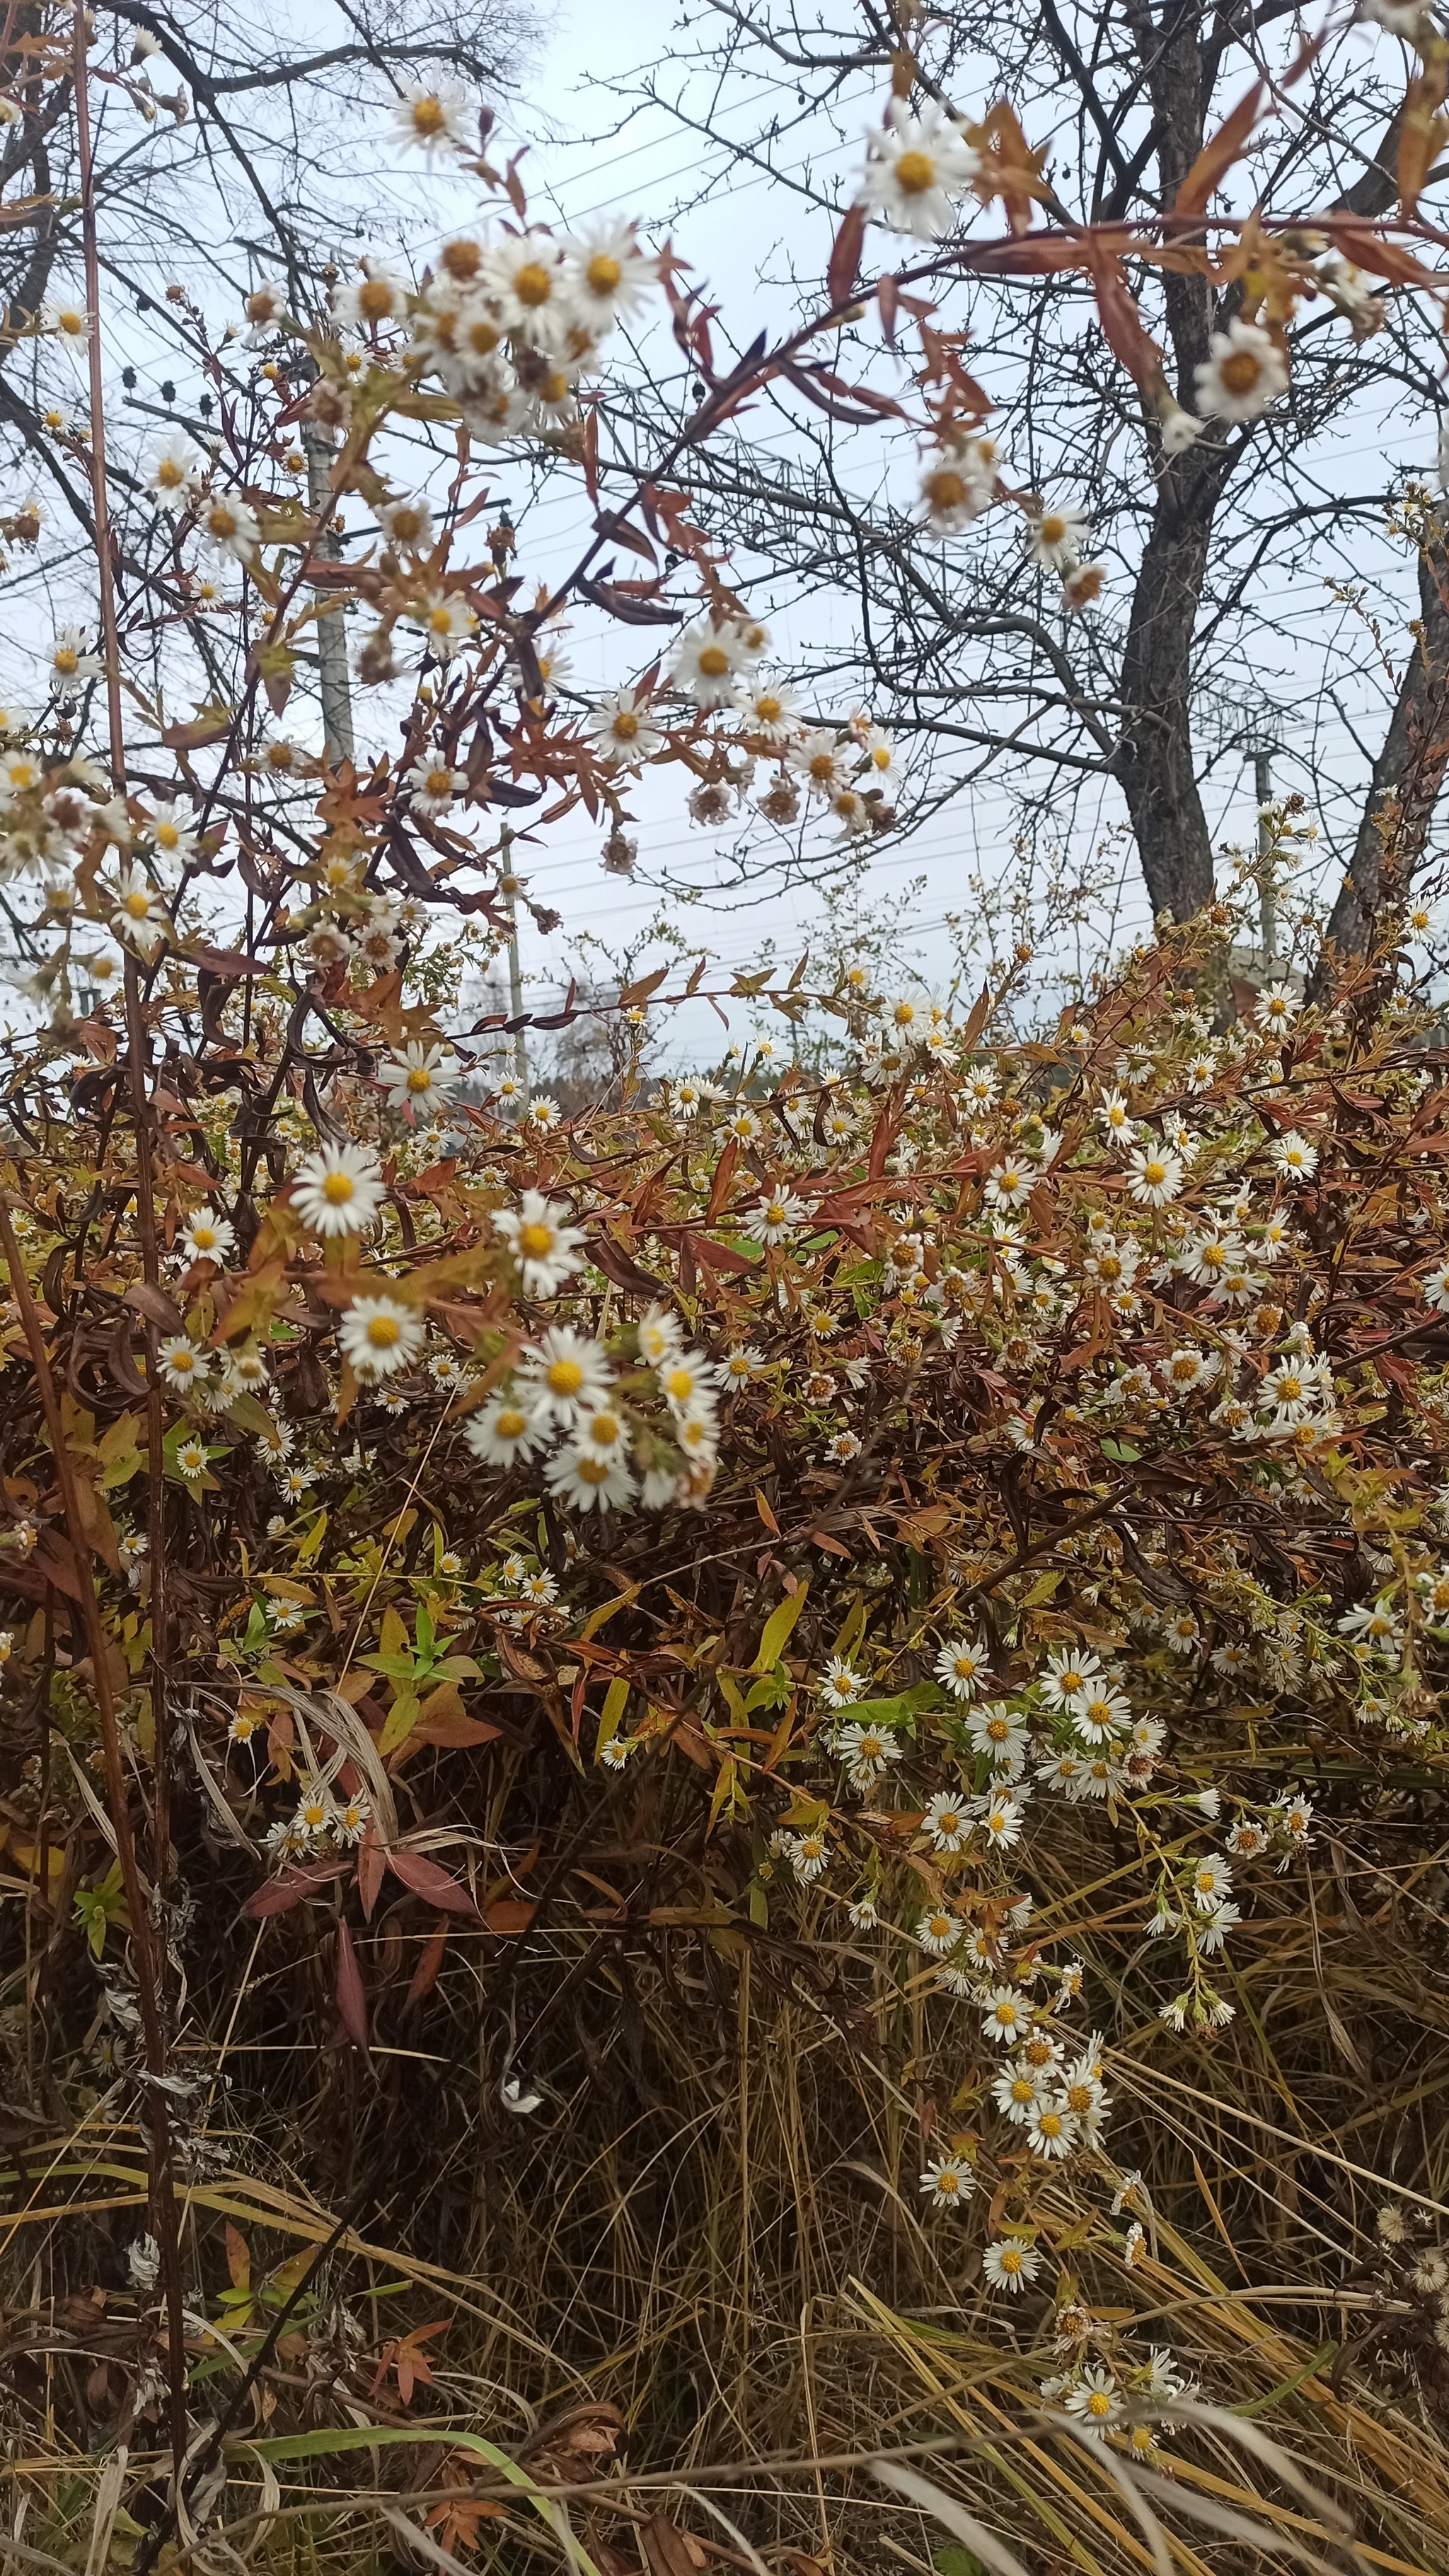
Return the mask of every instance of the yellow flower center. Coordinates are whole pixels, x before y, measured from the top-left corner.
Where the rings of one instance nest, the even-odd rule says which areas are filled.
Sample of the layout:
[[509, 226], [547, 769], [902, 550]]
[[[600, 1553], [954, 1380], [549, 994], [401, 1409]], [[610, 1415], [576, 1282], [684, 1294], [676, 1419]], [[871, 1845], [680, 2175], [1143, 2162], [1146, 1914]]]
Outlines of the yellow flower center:
[[1011, 2100], [1019, 2104], [1028, 2104], [1034, 2099], [1035, 2087], [1028, 2079], [1018, 2078], [1013, 2081], [1011, 2088]]
[[[518, 1238], [520, 1249], [531, 1260], [545, 1259], [554, 1247], [554, 1230], [546, 1224], [536, 1222], [521, 1226]], [[578, 1382], [576, 1363], [564, 1362], [556, 1365], [575, 1370], [574, 1384]]]
[[1111, 2401], [1108, 2392], [1093, 2389], [1089, 2396], [1087, 2404], [1087, 2411], [1094, 2419], [1101, 2420], [1109, 2416], [1111, 2409]]
[[216, 1239], [215, 1231], [210, 1225], [194, 1224], [192, 1231], [192, 1240], [198, 1250], [209, 1250], [214, 1246]]
[[1019, 2250], [1015, 2248], [1004, 2248], [1000, 2256], [1000, 2269], [1009, 2276], [1019, 2273], [1022, 2267], [1022, 2258]]
[[500, 1408], [495, 1417], [495, 1428], [498, 1435], [507, 1440], [515, 1440], [522, 1436], [527, 1427], [526, 1417], [521, 1410], [511, 1407]]
[[570, 1397], [577, 1394], [583, 1382], [583, 1372], [578, 1362], [564, 1357], [551, 1363], [545, 1374], [545, 1383], [554, 1395]]
[[776, 696], [766, 692], [755, 700], [755, 714], [762, 724], [773, 725], [779, 721], [782, 711], [782, 701]]
[[531, 309], [539, 308], [550, 300], [552, 292], [552, 279], [549, 272], [540, 262], [529, 262], [520, 267], [513, 280], [515, 296], [521, 304]]
[[427, 1068], [421, 1065], [409, 1067], [406, 1079], [406, 1088], [411, 1093], [425, 1093], [431, 1088], [431, 1074]]
[[813, 781], [824, 783], [830, 780], [834, 772], [834, 755], [830, 752], [822, 752], [813, 756], [809, 764], [809, 774]]
[[633, 711], [621, 709], [615, 714], [611, 729], [616, 739], [627, 742], [636, 739], [639, 729], [639, 718]]
[[1062, 2124], [1060, 2115], [1054, 2112], [1048, 2111], [1042, 2114], [1039, 2123], [1040, 2133], [1053, 2139], [1061, 2134]]
[[358, 302], [360, 314], [369, 321], [385, 320], [393, 308], [393, 290], [384, 279], [368, 279], [359, 291]]
[[585, 1457], [578, 1461], [577, 1472], [581, 1482], [598, 1488], [606, 1482], [610, 1472], [609, 1461]]
[[422, 533], [422, 516], [415, 506], [394, 507], [389, 520], [389, 532], [395, 540], [405, 543], [413, 543]]
[[612, 294], [620, 284], [623, 272], [621, 262], [607, 253], [598, 253], [590, 260], [585, 271], [585, 281], [591, 291], [597, 295], [606, 296]]
[[920, 150], [908, 150], [900, 155], [895, 166], [895, 179], [903, 194], [913, 196], [926, 193], [936, 185], [935, 165], [930, 155]]
[[365, 1338], [370, 1346], [379, 1349], [395, 1347], [400, 1337], [400, 1325], [398, 1319], [390, 1315], [379, 1313], [368, 1320]]
[[79, 657], [74, 648], [67, 646], [57, 646], [53, 656], [53, 667], [57, 673], [63, 676], [73, 675], [77, 669]]
[[333, 1171], [328, 1173], [322, 1183], [321, 1194], [328, 1205], [338, 1207], [347, 1205], [355, 1195], [355, 1184], [352, 1176], [344, 1171]]
[[1166, 1177], [1166, 1167], [1160, 1160], [1152, 1159], [1144, 1165], [1143, 1178], [1148, 1185], [1154, 1188], [1160, 1186]]
[[942, 469], [933, 473], [925, 480], [924, 493], [929, 506], [933, 511], [942, 513], [961, 506], [967, 498], [967, 489], [963, 476], [951, 469]]
[[144, 920], [149, 912], [149, 898], [144, 891], [133, 889], [125, 895], [123, 907], [128, 917], [134, 920]]
[[609, 1412], [602, 1412], [591, 1418], [588, 1437], [599, 1447], [607, 1447], [616, 1442], [620, 1434], [621, 1426], [618, 1418]]
[[997, 2004], [994, 2010], [994, 2019], [1000, 2027], [1008, 2029], [1014, 2027], [1017, 2018], [1016, 2007], [1007, 2000]]
[[224, 504], [217, 504], [211, 509], [208, 519], [208, 525], [212, 534], [220, 539], [235, 534], [236, 523], [234, 515]]
[[413, 102], [411, 110], [411, 121], [414, 132], [422, 139], [429, 140], [444, 132], [446, 119], [443, 108], [437, 97], [430, 94]]
[[1044, 514], [1039, 523], [1039, 532], [1041, 540], [1047, 546], [1056, 546], [1062, 543], [1067, 533], [1065, 520], [1058, 514]]
[[675, 1367], [665, 1373], [664, 1384], [666, 1394], [675, 1401], [685, 1401], [694, 1392], [694, 1381], [691, 1371], [682, 1367]]
[[701, 674], [711, 679], [725, 675], [729, 667], [728, 655], [719, 644], [708, 644], [699, 652], [698, 667]]
[[1241, 396], [1249, 394], [1258, 383], [1261, 372], [1260, 359], [1251, 350], [1236, 350], [1222, 362], [1219, 370], [1222, 387], [1232, 395]]
[[940, 2173], [937, 2178], [937, 2190], [944, 2194], [955, 2193], [959, 2187], [959, 2178], [956, 2173], [948, 2170]]

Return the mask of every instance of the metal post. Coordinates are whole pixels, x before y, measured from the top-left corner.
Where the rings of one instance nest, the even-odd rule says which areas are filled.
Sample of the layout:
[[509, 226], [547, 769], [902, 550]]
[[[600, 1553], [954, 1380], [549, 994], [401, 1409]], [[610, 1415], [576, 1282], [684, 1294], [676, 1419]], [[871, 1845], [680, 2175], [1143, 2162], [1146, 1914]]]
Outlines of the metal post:
[[[344, 610], [339, 606], [316, 620], [321, 705], [326, 758], [331, 765], [354, 758], [354, 745]], [[324, 510], [331, 498], [330, 465], [333, 454], [332, 434], [323, 423], [309, 420], [302, 423], [302, 441], [307, 463], [308, 499], [314, 514]], [[342, 547], [334, 529], [328, 528], [317, 549], [324, 558], [339, 559]], [[320, 591], [313, 594], [325, 606], [327, 594]]]
[[[518, 881], [512, 870], [511, 849], [514, 836], [510, 825], [503, 823], [500, 840], [500, 886], [504, 895], [509, 923], [509, 968], [510, 1016], [516, 1020], [522, 1017], [523, 1004], [516, 908]], [[524, 1108], [528, 1105], [530, 1093], [526, 1031], [520, 1026], [514, 1033], [515, 1072], [521, 1088]]]
[[1276, 896], [1270, 856], [1273, 846], [1273, 833], [1261, 809], [1272, 800], [1271, 746], [1259, 746], [1253, 752], [1255, 785], [1258, 808], [1258, 853], [1260, 861], [1260, 928], [1264, 964], [1271, 967], [1276, 951]]

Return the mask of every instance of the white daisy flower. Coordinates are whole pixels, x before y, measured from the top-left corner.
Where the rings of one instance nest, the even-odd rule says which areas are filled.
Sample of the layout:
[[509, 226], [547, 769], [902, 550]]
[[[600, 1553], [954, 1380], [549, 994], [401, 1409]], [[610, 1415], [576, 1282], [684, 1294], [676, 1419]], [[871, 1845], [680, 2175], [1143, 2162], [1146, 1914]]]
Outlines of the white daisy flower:
[[162, 1380], [176, 1392], [190, 1392], [201, 1387], [210, 1375], [211, 1353], [195, 1344], [184, 1334], [164, 1338], [157, 1348], [157, 1364]]
[[1089, 522], [1081, 511], [1064, 507], [1044, 510], [1027, 520], [1028, 547], [1033, 561], [1059, 571], [1069, 570], [1080, 554], [1089, 532]]
[[455, 797], [464, 793], [468, 783], [465, 771], [454, 769], [445, 758], [426, 756], [417, 761], [405, 774], [404, 783], [409, 791], [409, 801], [414, 810], [429, 818], [434, 818], [448, 811]]
[[737, 705], [739, 697], [739, 674], [748, 656], [734, 627], [703, 622], [687, 629], [676, 642], [668, 670], [673, 687], [692, 696], [698, 706], [706, 710]]
[[444, 1106], [460, 1080], [460, 1074], [448, 1060], [451, 1051], [442, 1046], [410, 1041], [402, 1054], [384, 1059], [377, 1078], [390, 1095], [390, 1107], [433, 1114]]
[[983, 2253], [983, 2274], [989, 2286], [1016, 2294], [1034, 2282], [1040, 2267], [1041, 2257], [1034, 2247], [1021, 2238], [1008, 2237], [988, 2243]]
[[913, 118], [903, 101], [892, 100], [887, 125], [868, 134], [865, 165], [855, 199], [889, 227], [928, 241], [941, 239], [953, 230], [958, 218], [958, 202], [980, 169], [979, 157], [966, 142], [959, 128], [934, 101]]
[[327, 1143], [301, 1163], [293, 1185], [292, 1202], [306, 1225], [323, 1237], [337, 1237], [368, 1228], [375, 1219], [386, 1193], [378, 1158], [370, 1147], [350, 1143], [340, 1146]]
[[229, 1219], [216, 1216], [209, 1207], [194, 1213], [180, 1239], [181, 1250], [192, 1260], [207, 1260], [220, 1266], [235, 1244], [235, 1230]]
[[519, 1374], [519, 1399], [542, 1417], [571, 1425], [581, 1407], [602, 1407], [607, 1401], [610, 1377], [607, 1355], [600, 1344], [563, 1326], [548, 1329], [535, 1347], [524, 1354]]
[[1199, 409], [1231, 423], [1243, 423], [1259, 416], [1288, 385], [1288, 362], [1265, 330], [1234, 316], [1226, 332], [1212, 335], [1209, 358], [1198, 365], [1194, 373]]
[[599, 700], [585, 718], [585, 729], [595, 745], [601, 759], [625, 769], [638, 769], [659, 750], [666, 738], [632, 688], [623, 688]]
[[496, 1211], [492, 1224], [518, 1260], [525, 1295], [551, 1297], [582, 1264], [581, 1246], [586, 1238], [582, 1230], [568, 1223], [568, 1207], [532, 1189], [522, 1192], [518, 1211]]
[[172, 803], [157, 805], [149, 819], [148, 836], [159, 857], [164, 861], [188, 862], [194, 854], [197, 846], [195, 833], [190, 827], [188, 818]]
[[1168, 1148], [1149, 1146], [1135, 1149], [1130, 1156], [1128, 1189], [1131, 1197], [1139, 1204], [1155, 1208], [1168, 1204], [1179, 1195], [1184, 1177], [1184, 1166], [1180, 1156]]
[[635, 1479], [626, 1462], [618, 1457], [601, 1457], [597, 1451], [573, 1441], [560, 1450], [546, 1469], [546, 1480], [551, 1491], [581, 1510], [616, 1508], [630, 1502], [637, 1490]]
[[139, 868], [132, 868], [122, 872], [116, 902], [111, 915], [112, 926], [117, 935], [147, 957], [153, 952], [171, 926], [159, 896]]
[[462, 147], [466, 140], [466, 95], [458, 83], [444, 80], [430, 85], [407, 82], [402, 85], [393, 110], [392, 121], [395, 140], [421, 150], [429, 158], [442, 151]]
[[344, 1315], [338, 1329], [338, 1346], [359, 1380], [375, 1383], [411, 1365], [421, 1350], [425, 1335], [424, 1321], [417, 1311], [386, 1297], [355, 1299]]
[[975, 2191], [975, 2179], [968, 2165], [959, 2157], [952, 2153], [930, 2161], [920, 2174], [919, 2186], [939, 2207], [963, 2208]]
[[985, 1649], [976, 1641], [960, 1638], [942, 1646], [937, 1655], [934, 1668], [937, 1677], [956, 1698], [965, 1699], [974, 1696], [987, 1672], [989, 1659]]
[[198, 527], [204, 542], [218, 555], [247, 563], [260, 540], [260, 524], [252, 508], [236, 494], [213, 494], [199, 505]]

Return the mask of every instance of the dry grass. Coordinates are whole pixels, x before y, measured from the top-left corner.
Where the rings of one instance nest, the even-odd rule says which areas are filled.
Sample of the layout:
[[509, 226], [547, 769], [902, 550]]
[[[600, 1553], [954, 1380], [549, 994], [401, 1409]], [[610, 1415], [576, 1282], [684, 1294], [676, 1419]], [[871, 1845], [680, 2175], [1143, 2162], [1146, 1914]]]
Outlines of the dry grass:
[[[576, 1870], [643, 1869], [624, 1930], [453, 1934], [432, 1996], [383, 2018], [372, 2056], [310, 2045], [306, 1999], [324, 2000], [326, 1960], [302, 1915], [263, 1926], [242, 1988], [176, 2062], [195, 2085], [182, 2219], [192, 2325], [193, 2417], [214, 2422], [236, 2403], [197, 2563], [295, 2567], [412, 2555], [389, 2511], [507, 2568], [533, 2560], [683, 2576], [676, 2524], [720, 2564], [929, 2569], [940, 2551], [1005, 2543], [1025, 2565], [1097, 2571], [1326, 2561], [1415, 2570], [1449, 2565], [1449, 2354], [1375, 2232], [1386, 2199], [1411, 2213], [1416, 2247], [1449, 2240], [1440, 2103], [1449, 2068], [1428, 1776], [1379, 1824], [1329, 1825], [1310, 1880], [1277, 1883], [1236, 1943], [1238, 2022], [1208, 2048], [1174, 2040], [1142, 2012], [1135, 1931], [1114, 1912], [1112, 1831], [1083, 1813], [1077, 1854], [1053, 1840], [1053, 1868], [1077, 1884], [1038, 1895], [1072, 1921], [1096, 1990], [1118, 1998], [1109, 2038], [1113, 2163], [1143, 2169], [1151, 2199], [1150, 2253], [1129, 2269], [1073, 2181], [1047, 2195], [1055, 2267], [1073, 2277], [1107, 2347], [1133, 2360], [1161, 2341], [1202, 2381], [1203, 2411], [1176, 2408], [1147, 2499], [1124, 2495], [1124, 2453], [1082, 2440], [1041, 2407], [1028, 2359], [1052, 2333], [1051, 2295], [988, 2299], [952, 2227], [921, 2215], [921, 2119], [946, 2113], [914, 2073], [972, 2057], [912, 1953], [879, 1934], [840, 1944], [821, 1910], [791, 1934], [671, 1923], [665, 1827], [645, 1771], [614, 1790], [609, 1835], [576, 1850]], [[61, 2088], [57, 2040], [79, 1998], [54, 1990], [10, 2099], [4, 2359], [16, 2565], [135, 2563], [163, 2515], [167, 2464], [142, 2378], [161, 2330], [156, 2301], [126, 2292], [121, 2254], [146, 2211], [144, 2140], [98, 2101], [67, 2126], [38, 2115]], [[330, 2238], [344, 2224], [254, 2385], [242, 2377], [265, 2316], [222, 2307], [230, 2223], [259, 2282]], [[395, 2371], [377, 2381], [390, 2336], [447, 2317], [422, 2350], [433, 2376], [402, 2406]], [[406, 1966], [428, 1933], [402, 1907], [375, 1925], [364, 1975]], [[503, 2108], [499, 2079], [509, 2062], [539, 2081], [543, 2103], [527, 2116]], [[880, 2468], [878, 2454], [927, 2471], [938, 2500]], [[213, 1872], [217, 1964], [227, 1955], [225, 1870]], [[974, 2518], [975, 2539], [950, 2539], [942, 2497]]]

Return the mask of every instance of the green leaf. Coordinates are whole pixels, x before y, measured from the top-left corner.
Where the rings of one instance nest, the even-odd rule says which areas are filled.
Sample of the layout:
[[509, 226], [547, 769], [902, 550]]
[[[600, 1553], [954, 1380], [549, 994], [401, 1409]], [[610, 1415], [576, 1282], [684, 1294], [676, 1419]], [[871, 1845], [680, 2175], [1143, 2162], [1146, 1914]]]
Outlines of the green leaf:
[[931, 2552], [932, 2560], [938, 2576], [983, 2576], [982, 2563], [970, 2550], [958, 2543], [934, 2543]]

